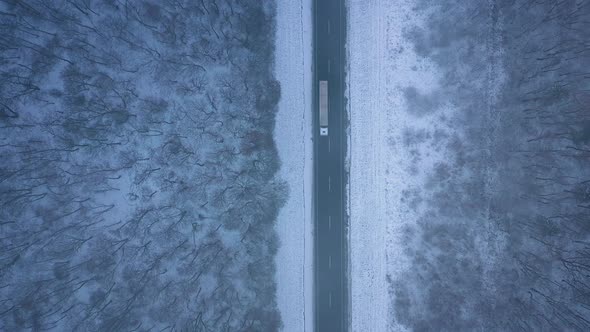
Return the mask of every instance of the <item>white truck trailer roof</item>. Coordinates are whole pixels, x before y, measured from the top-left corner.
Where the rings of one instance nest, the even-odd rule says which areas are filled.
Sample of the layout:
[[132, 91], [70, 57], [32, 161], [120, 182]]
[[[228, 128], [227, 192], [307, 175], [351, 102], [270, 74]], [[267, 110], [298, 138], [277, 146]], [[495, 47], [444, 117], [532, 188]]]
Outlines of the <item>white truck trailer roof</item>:
[[320, 135], [325, 136], [329, 133], [327, 128], [328, 126], [328, 81], [319, 81], [319, 108], [320, 116], [319, 114], [320, 126]]

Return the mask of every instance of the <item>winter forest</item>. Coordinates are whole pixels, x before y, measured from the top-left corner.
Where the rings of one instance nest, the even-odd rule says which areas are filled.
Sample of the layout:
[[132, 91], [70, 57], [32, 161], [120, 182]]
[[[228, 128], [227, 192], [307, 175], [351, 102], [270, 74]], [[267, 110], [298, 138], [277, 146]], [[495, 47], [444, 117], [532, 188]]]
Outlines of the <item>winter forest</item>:
[[85, 331], [203, 331], [276, 330], [282, 325], [276, 304], [273, 258], [279, 243], [273, 227], [277, 212], [287, 195], [286, 185], [274, 177], [279, 165], [272, 134], [280, 86], [273, 76], [274, 2], [249, 0], [178, 0], [148, 1], [104, 0], [0, 1], [0, 331], [42, 330]]
[[[289, 98], [275, 77], [275, 36], [277, 6], [282, 0], [0, 0], [0, 331], [255, 331], [302, 330], [284, 323], [277, 303], [286, 303], [296, 319], [314, 320], [314, 314], [295, 307], [313, 299], [279, 297], [276, 258], [282, 239], [276, 229], [279, 211], [289, 199], [290, 184], [279, 178], [280, 162], [274, 132], [279, 100], [314, 100], [312, 91], [303, 91], [314, 69], [305, 56], [288, 54], [292, 86], [299, 97]], [[343, 2], [360, 9], [347, 16], [347, 58], [351, 93], [350, 124], [372, 144], [352, 147], [350, 159], [364, 167], [357, 175], [351, 166], [349, 179], [359, 178], [375, 186], [357, 191], [366, 196], [350, 196], [351, 211], [374, 211], [375, 220], [351, 213], [349, 240], [378, 238], [349, 247], [364, 249], [349, 279], [358, 297], [351, 296], [350, 322], [407, 331], [590, 331], [590, 0], [365, 0]], [[311, 40], [314, 27], [302, 26], [312, 11], [312, 4], [300, 12], [289, 12], [294, 28], [279, 34], [295, 49]], [[292, 265], [294, 290], [313, 282], [301, 275], [304, 267]], [[373, 291], [357, 280], [380, 280]], [[293, 138], [293, 150], [313, 154]], [[307, 106], [289, 111], [306, 116]], [[311, 128], [301, 128], [301, 135], [311, 135]]]
[[[414, 331], [590, 331], [590, 66], [590, 1], [555, 1], [504, 0], [494, 1], [416, 1], [413, 13], [426, 17], [423, 25], [407, 26], [403, 36], [423, 63], [431, 63], [442, 78], [438, 87], [426, 93], [409, 86], [403, 90], [409, 115], [416, 119], [434, 119], [430, 127], [416, 126], [390, 138], [392, 149], [408, 151], [414, 157], [414, 166], [408, 169], [408, 174], [426, 174], [425, 186], [406, 189], [401, 203], [408, 212], [417, 214], [417, 223], [404, 228], [404, 255], [410, 259], [410, 268], [397, 277], [388, 276], [393, 322]], [[420, 166], [433, 155], [443, 156], [428, 170]], [[392, 58], [404, 49], [391, 51]]]

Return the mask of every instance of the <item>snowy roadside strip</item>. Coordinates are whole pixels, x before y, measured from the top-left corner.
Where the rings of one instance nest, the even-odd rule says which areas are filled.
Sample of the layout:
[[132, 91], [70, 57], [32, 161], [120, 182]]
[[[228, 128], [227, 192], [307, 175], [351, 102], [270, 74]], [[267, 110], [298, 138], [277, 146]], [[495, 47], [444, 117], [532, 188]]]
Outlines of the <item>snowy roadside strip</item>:
[[313, 331], [313, 256], [312, 183], [313, 171], [312, 114], [311, 84], [312, 0], [301, 0], [297, 1], [277, 1], [277, 17], [275, 73], [281, 85], [281, 96], [274, 134], [281, 162], [280, 180], [286, 181], [289, 187], [289, 199], [278, 215], [277, 230], [281, 244], [276, 257], [277, 302], [281, 315], [284, 331]]
[[346, 115], [346, 125], [345, 129], [346, 137], [346, 149], [344, 157], [344, 173], [346, 177], [344, 192], [345, 215], [347, 222], [345, 230], [345, 235], [346, 247], [348, 251], [346, 254], [346, 266], [345, 270], [346, 276], [346, 290], [347, 294], [346, 299], [347, 317], [345, 317], [345, 323], [349, 330], [352, 331], [352, 296], [351, 287], [352, 283], [351, 264], [351, 231], [351, 209], [350, 205], [351, 189], [350, 177], [351, 171], [351, 155], [352, 151], [351, 144], [351, 100], [350, 77], [351, 70], [350, 61], [351, 57], [350, 50], [350, 44], [351, 28], [350, 30], [351, 9], [350, 0], [345, 1], [345, 9], [346, 13], [345, 22], [346, 25], [345, 30], [346, 37], [344, 49], [345, 59], [344, 85], [344, 95], [346, 99], [345, 103]]
[[348, 38], [347, 51], [350, 56], [347, 61], [349, 70], [347, 78], [349, 98], [348, 102], [350, 118], [349, 153], [348, 159], [350, 174], [348, 204], [350, 216], [349, 227], [350, 255], [350, 275], [351, 331], [385, 331], [387, 326], [388, 308], [386, 277], [386, 234], [384, 169], [385, 147], [384, 137], [388, 129], [384, 116], [382, 88], [385, 80], [381, 73], [385, 44], [382, 7], [379, 0], [368, 0], [356, 1], [350, 0], [348, 4]]

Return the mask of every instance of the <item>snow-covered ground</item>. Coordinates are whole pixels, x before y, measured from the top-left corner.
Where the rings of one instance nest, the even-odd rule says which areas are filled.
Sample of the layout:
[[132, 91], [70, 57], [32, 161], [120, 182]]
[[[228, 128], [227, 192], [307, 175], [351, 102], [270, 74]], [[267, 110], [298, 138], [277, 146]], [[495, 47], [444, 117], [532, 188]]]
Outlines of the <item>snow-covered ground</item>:
[[408, 188], [418, 187], [425, 178], [419, 174], [422, 169], [428, 169], [441, 157], [430, 151], [421, 151], [420, 167], [417, 175], [411, 149], [402, 147], [405, 132], [431, 126], [436, 119], [428, 116], [419, 117], [407, 115], [403, 88], [413, 86], [421, 93], [427, 93], [437, 86], [437, 74], [432, 65], [416, 56], [411, 45], [407, 44], [402, 37], [404, 27], [419, 25], [421, 20], [411, 9], [416, 1], [358, 0], [348, 0], [348, 40], [347, 47], [348, 63], [347, 84], [348, 88], [350, 124], [348, 160], [350, 173], [349, 202], [350, 223], [351, 323], [351, 331], [387, 331], [404, 329], [393, 321], [391, 314], [394, 310], [387, 280], [394, 280], [408, 266], [407, 253], [403, 252], [403, 226], [415, 222], [418, 215], [399, 204]]
[[312, 163], [313, 149], [311, 138], [312, 131], [311, 102], [311, 75], [312, 11], [311, 0], [277, 1], [276, 63], [275, 74], [281, 85], [281, 98], [276, 120], [275, 137], [282, 165], [278, 176], [289, 184], [289, 198], [279, 215], [277, 229], [281, 243], [276, 259], [277, 267], [277, 299], [285, 331], [313, 331], [313, 291], [312, 287], [313, 243], [312, 199], [311, 201], [313, 165]]

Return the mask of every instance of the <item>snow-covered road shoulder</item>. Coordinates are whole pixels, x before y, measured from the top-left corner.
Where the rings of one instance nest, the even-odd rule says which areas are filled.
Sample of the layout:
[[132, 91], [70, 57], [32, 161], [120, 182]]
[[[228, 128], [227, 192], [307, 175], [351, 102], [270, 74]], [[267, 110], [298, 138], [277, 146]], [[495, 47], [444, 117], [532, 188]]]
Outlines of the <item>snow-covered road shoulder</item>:
[[349, 237], [350, 241], [351, 331], [387, 331], [404, 329], [390, 320], [393, 311], [389, 289], [388, 278], [395, 276], [407, 265], [403, 251], [402, 230], [405, 224], [415, 222], [414, 217], [410, 211], [402, 211], [399, 205], [404, 190], [415, 180], [405, 172], [411, 165], [412, 157], [403, 149], [396, 149], [392, 147], [409, 125], [418, 126], [429, 124], [430, 118], [411, 118], [405, 111], [405, 99], [402, 91], [405, 86], [413, 85], [425, 90], [434, 85], [433, 70], [425, 63], [417, 63], [417, 58], [411, 47], [403, 38], [404, 27], [420, 24], [412, 9], [415, 4], [413, 0], [388, 2], [384, 0], [349, 0], [348, 5], [348, 31], [347, 52], [348, 56], [347, 91], [350, 122], [348, 166], [350, 177], [348, 196], [350, 219]]
[[312, 11], [311, 0], [277, 1], [277, 18], [275, 74], [281, 85], [281, 96], [274, 134], [281, 162], [280, 178], [289, 184], [289, 199], [279, 213], [277, 228], [281, 243], [276, 259], [277, 269], [277, 300], [285, 331], [313, 331], [313, 316], [312, 311], [313, 295], [312, 291], [313, 239], [312, 203], [311, 199], [313, 166], [312, 160], [313, 148], [311, 137], [312, 120], [311, 115], [311, 74]]
[[383, 83], [380, 73], [383, 52], [378, 46], [384, 46], [378, 1], [350, 1], [349, 5], [347, 54], [349, 54], [349, 70], [347, 74], [349, 102], [350, 126], [350, 155], [348, 159], [350, 163], [349, 201], [350, 221], [349, 235], [350, 247], [350, 266], [352, 331], [385, 331], [387, 312], [387, 298], [385, 278], [386, 269], [385, 248], [386, 227], [383, 208], [384, 188], [383, 182], [384, 176], [383, 162], [378, 159], [383, 155], [380, 150], [384, 144], [379, 141], [383, 136], [385, 121], [380, 118], [382, 97], [380, 89]]

